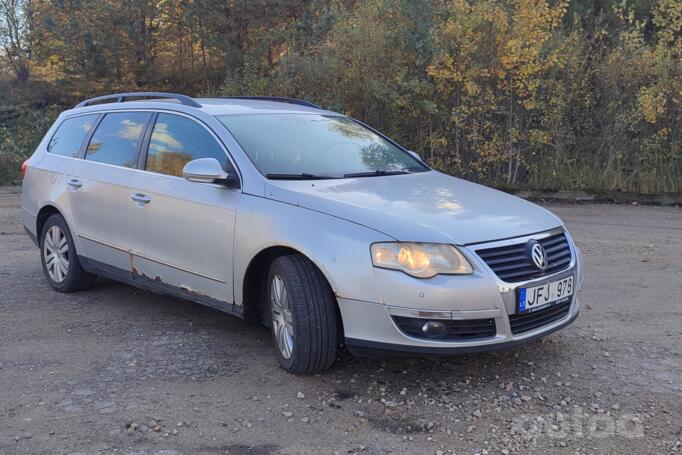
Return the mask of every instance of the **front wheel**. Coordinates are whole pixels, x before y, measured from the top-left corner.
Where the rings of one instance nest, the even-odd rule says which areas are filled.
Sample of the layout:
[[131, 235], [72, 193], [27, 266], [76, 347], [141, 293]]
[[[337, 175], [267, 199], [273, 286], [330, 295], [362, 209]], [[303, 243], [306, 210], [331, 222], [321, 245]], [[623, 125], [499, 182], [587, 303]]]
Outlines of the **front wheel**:
[[312, 374], [330, 367], [335, 361], [338, 344], [338, 336], [335, 298], [329, 284], [316, 266], [303, 255], [295, 254], [276, 258], [271, 265], [268, 277], [268, 300], [270, 313], [271, 329], [281, 367], [294, 374]]

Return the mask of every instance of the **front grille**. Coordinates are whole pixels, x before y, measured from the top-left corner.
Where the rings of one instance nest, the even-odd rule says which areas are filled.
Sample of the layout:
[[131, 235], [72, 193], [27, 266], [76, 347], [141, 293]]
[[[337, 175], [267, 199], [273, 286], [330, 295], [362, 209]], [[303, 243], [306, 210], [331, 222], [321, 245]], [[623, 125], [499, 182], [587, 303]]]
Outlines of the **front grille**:
[[468, 340], [495, 337], [496, 333], [496, 327], [494, 319], [477, 319], [455, 320], [433, 319], [446, 325], [447, 331], [443, 337], [435, 338], [426, 337], [422, 331], [423, 325], [431, 319], [403, 317], [401, 316], [392, 316], [393, 320], [397, 324], [401, 331], [410, 336], [423, 339], [442, 340]]
[[526, 243], [521, 243], [500, 247], [476, 250], [477, 254], [497, 275], [501, 279], [507, 282], [517, 282], [537, 278], [555, 273], [565, 269], [571, 264], [571, 252], [568, 240], [563, 232], [555, 235], [536, 240], [546, 249], [548, 267], [544, 271], [540, 271], [533, 263], [526, 251]]
[[530, 313], [511, 315], [509, 317], [512, 333], [515, 335], [527, 332], [563, 319], [569, 313], [571, 301], [549, 307], [548, 308]]

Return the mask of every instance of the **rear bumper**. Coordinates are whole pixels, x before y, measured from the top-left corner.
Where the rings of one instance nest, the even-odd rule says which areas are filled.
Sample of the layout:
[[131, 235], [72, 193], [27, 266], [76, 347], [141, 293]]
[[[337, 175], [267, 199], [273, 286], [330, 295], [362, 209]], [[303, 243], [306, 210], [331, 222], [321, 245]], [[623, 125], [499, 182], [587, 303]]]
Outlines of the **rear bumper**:
[[37, 247], [38, 245], [38, 241], [36, 229], [37, 219], [36, 215], [30, 213], [27, 209], [22, 207], [21, 214], [22, 223], [25, 231]]

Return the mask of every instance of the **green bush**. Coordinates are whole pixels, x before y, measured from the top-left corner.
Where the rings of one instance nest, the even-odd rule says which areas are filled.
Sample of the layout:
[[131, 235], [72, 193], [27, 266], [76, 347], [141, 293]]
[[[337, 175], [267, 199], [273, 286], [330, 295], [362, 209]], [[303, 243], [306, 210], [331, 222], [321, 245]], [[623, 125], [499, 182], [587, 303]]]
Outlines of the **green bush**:
[[42, 109], [26, 106], [1, 106], [0, 111], [0, 183], [11, 183], [19, 181], [21, 165], [26, 158], [33, 152], [59, 113], [60, 108], [56, 106], [50, 106]]

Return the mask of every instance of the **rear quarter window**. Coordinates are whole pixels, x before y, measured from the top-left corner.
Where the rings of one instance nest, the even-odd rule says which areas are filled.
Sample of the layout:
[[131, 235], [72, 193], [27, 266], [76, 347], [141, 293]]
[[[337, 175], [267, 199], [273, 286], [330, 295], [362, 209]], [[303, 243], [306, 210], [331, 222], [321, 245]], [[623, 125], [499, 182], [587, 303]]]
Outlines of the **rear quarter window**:
[[85, 115], [69, 118], [63, 121], [51, 139], [47, 147], [48, 152], [58, 155], [72, 157], [77, 157], [83, 142], [96, 120], [99, 114], [92, 114], [90, 115]]

